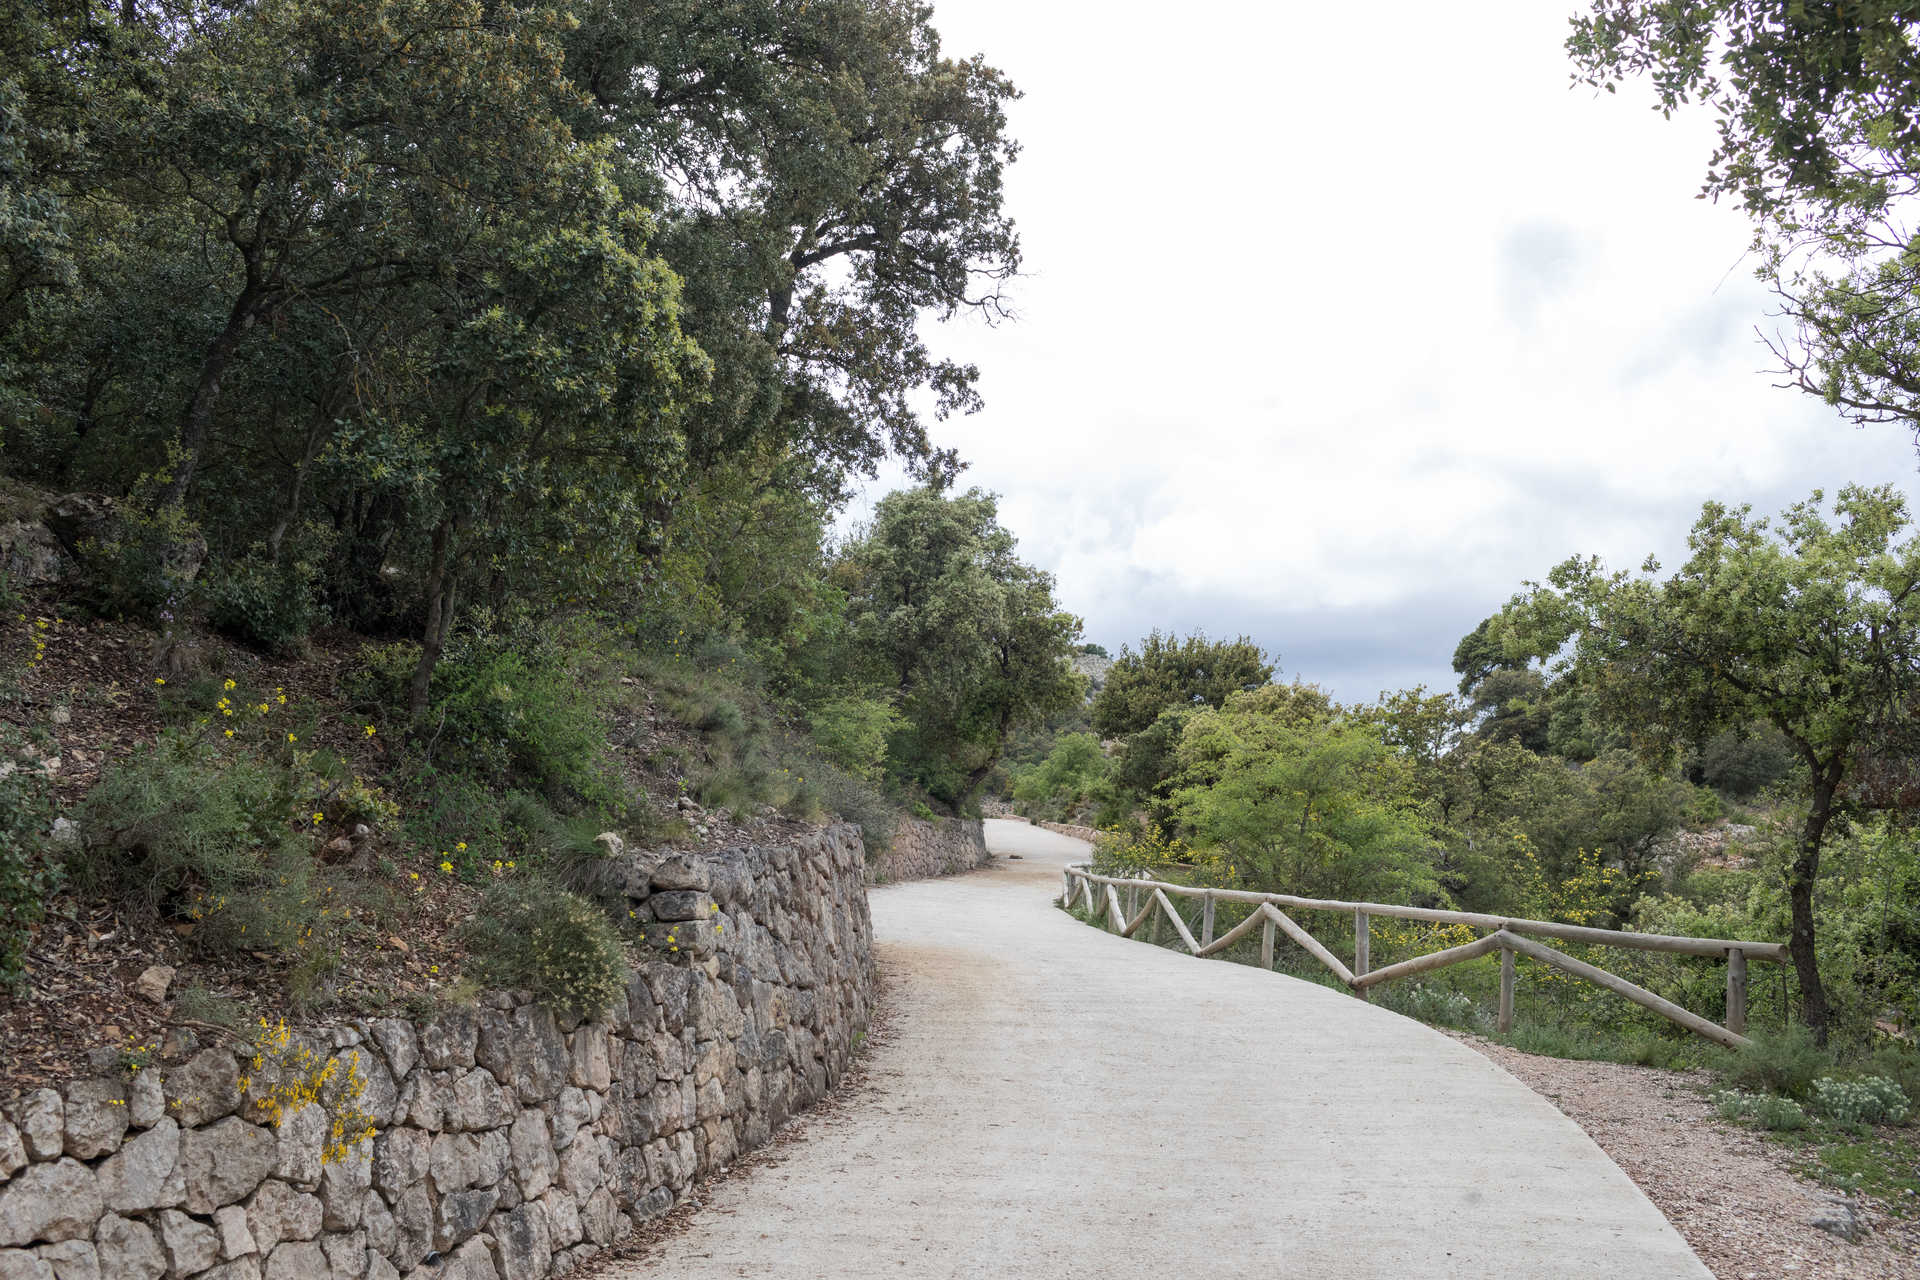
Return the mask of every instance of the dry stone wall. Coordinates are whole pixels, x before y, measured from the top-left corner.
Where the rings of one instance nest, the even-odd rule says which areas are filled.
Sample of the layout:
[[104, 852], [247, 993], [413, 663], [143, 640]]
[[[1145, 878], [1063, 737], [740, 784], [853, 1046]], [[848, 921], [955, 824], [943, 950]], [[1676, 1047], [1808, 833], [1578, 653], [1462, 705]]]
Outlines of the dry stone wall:
[[985, 847], [982, 823], [978, 820], [953, 818], [930, 822], [908, 816], [902, 819], [887, 850], [872, 861], [867, 872], [872, 884], [944, 876], [976, 869], [990, 863], [991, 855]]
[[[328, 1029], [293, 1043], [336, 1067], [316, 1103], [273, 1115], [274, 1081], [248, 1077], [250, 1056], [175, 1033], [157, 1061], [137, 1070], [97, 1063], [100, 1076], [28, 1095], [0, 1120], [0, 1280], [384, 1280], [402, 1275], [469, 1280], [527, 1280], [560, 1275], [672, 1206], [694, 1181], [756, 1146], [836, 1083], [869, 1019], [873, 965], [859, 828], [840, 824], [785, 845], [700, 857], [619, 853], [599, 887], [647, 925], [646, 954], [612, 1009], [597, 1021], [570, 1019], [508, 991], [424, 1020], [376, 1019]], [[358, 1104], [377, 1132], [340, 1159], [324, 1159], [352, 1079], [362, 1083]]]

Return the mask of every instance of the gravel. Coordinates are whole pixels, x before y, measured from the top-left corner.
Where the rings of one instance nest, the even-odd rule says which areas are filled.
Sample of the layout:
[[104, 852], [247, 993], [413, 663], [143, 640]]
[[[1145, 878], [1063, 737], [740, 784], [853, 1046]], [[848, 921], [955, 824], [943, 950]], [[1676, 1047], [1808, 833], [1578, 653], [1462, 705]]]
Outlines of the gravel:
[[1839, 1195], [1797, 1174], [1795, 1153], [1748, 1128], [1720, 1120], [1706, 1096], [1712, 1079], [1704, 1073], [1534, 1056], [1475, 1036], [1450, 1032], [1547, 1098], [1588, 1133], [1664, 1213], [1718, 1280], [1773, 1280], [1777, 1277], [1817, 1277], [1821, 1280], [1913, 1280], [1920, 1275], [1920, 1221], [1892, 1217], [1870, 1197], [1854, 1196], [1845, 1201], [1873, 1233], [1862, 1243], [1850, 1244], [1811, 1225], [1813, 1218], [1834, 1212]]

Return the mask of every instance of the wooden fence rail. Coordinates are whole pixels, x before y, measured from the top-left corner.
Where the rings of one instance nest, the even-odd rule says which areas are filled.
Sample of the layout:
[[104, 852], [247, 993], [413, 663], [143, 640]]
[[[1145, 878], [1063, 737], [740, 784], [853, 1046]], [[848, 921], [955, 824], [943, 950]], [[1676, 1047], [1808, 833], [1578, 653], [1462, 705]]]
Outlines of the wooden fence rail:
[[[1711, 1041], [1731, 1048], [1746, 1044], [1747, 963], [1752, 960], [1786, 962], [1788, 952], [1783, 944], [1646, 934], [1438, 909], [1308, 898], [1241, 890], [1198, 888], [1145, 879], [1098, 876], [1085, 863], [1066, 867], [1063, 903], [1070, 909], [1080, 902], [1097, 924], [1101, 916], [1124, 937], [1134, 937], [1144, 926], [1154, 938], [1164, 918], [1190, 953], [1202, 958], [1219, 953], [1258, 927], [1262, 930], [1261, 965], [1273, 968], [1276, 930], [1301, 947], [1361, 998], [1374, 986], [1500, 951], [1502, 964], [1497, 1029], [1505, 1035], [1512, 1027], [1516, 956], [1525, 956], [1613, 992]], [[1619, 976], [1534, 940], [1534, 936], [1633, 950], [1721, 958], [1728, 962], [1725, 1026], [1695, 1014]], [[1370, 967], [1370, 916], [1466, 925], [1487, 932], [1474, 941], [1376, 969]], [[1350, 968], [1282, 909], [1351, 912], [1355, 931], [1354, 965]], [[1255, 906], [1255, 910], [1226, 933], [1215, 936], [1216, 904], [1223, 901]], [[1173, 898], [1201, 898], [1201, 934], [1197, 939]]]

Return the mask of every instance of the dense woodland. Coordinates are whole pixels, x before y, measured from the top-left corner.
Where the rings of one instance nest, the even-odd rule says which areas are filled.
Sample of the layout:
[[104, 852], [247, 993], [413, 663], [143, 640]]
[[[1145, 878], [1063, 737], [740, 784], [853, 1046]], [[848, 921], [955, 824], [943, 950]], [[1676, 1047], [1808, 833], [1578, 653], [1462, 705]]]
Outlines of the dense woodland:
[[[600, 961], [614, 962], [613, 928], [564, 897], [603, 830], [655, 841], [697, 840], [708, 819], [853, 817], [880, 849], [902, 815], [970, 813], [1014, 728], [1082, 697], [1067, 658], [1079, 626], [998, 520], [994, 497], [956, 484], [963, 464], [931, 441], [930, 422], [978, 407], [974, 369], [939, 356], [929, 331], [959, 314], [997, 320], [1021, 250], [1002, 198], [1011, 84], [985, 60], [944, 52], [926, 5], [885, 0], [449, 3], [444, 0], [124, 0], [47, 4], [8, 0], [0, 25], [0, 525], [58, 537], [58, 580], [43, 581], [24, 542], [5, 547], [0, 825], [0, 975], [25, 990], [39, 924], [105, 903], [185, 936], [195, 952], [319, 971], [380, 948], [411, 887], [455, 882], [499, 896], [482, 918], [536, 899]], [[146, 735], [76, 797], [41, 763], [102, 715]], [[917, 476], [848, 537], [828, 533], [856, 485], [890, 454]], [[350, 880], [323, 853], [364, 827], [379, 851], [372, 899], [341, 915]], [[147, 637], [137, 669], [111, 686], [68, 675], [132, 634]], [[78, 819], [79, 837], [48, 843], [55, 813]], [[336, 983], [301, 982], [316, 1005]]]

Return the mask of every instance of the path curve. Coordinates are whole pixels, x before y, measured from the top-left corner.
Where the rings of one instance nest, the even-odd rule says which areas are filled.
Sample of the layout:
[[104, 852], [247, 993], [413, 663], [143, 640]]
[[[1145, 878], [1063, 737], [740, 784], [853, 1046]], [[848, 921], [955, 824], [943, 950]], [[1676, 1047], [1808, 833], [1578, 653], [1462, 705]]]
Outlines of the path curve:
[[1053, 908], [1063, 863], [1086, 857], [1086, 844], [1019, 823], [988, 821], [988, 846], [1018, 858], [963, 877], [876, 888], [871, 897], [878, 960], [886, 976], [891, 1032], [867, 1059], [871, 1093], [771, 1162], [716, 1187], [685, 1230], [615, 1276], [1001, 1280], [1156, 1277], [1618, 1277], [1701, 1280], [1709, 1274], [1654, 1206], [1577, 1126], [1495, 1064], [1427, 1027], [1329, 989], [1230, 963], [1206, 962], [1098, 932]]

